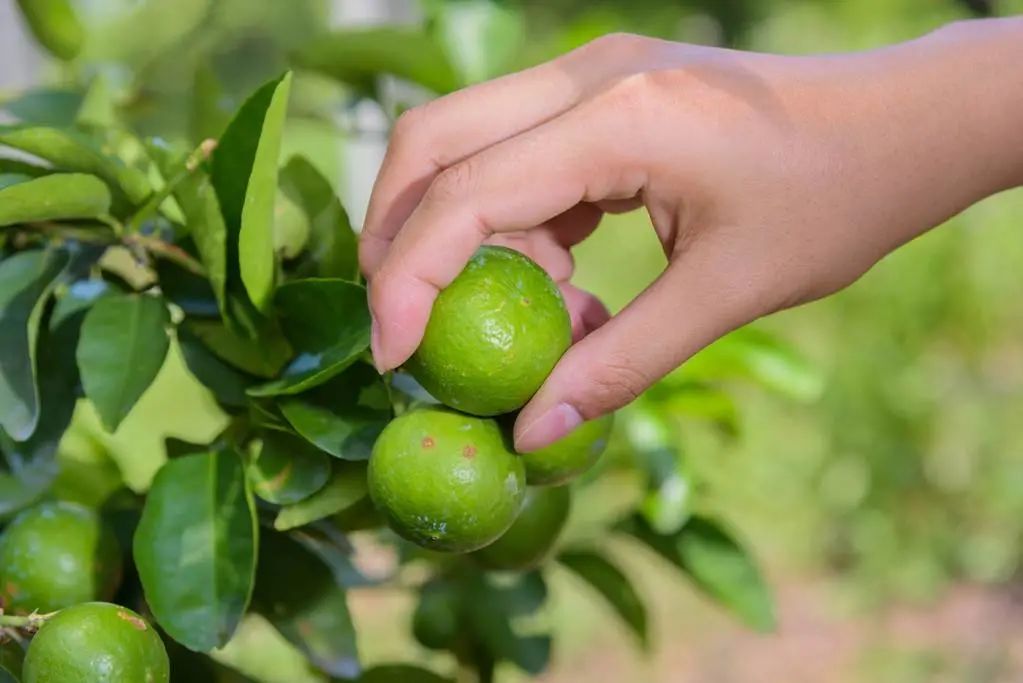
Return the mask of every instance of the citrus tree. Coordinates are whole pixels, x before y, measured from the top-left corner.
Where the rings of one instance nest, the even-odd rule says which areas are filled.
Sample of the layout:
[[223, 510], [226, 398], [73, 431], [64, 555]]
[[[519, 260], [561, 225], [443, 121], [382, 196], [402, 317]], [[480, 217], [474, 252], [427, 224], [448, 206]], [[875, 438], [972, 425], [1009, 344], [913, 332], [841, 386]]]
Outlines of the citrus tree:
[[[755, 330], [740, 330], [707, 350], [617, 415], [588, 425], [544, 453], [523, 458], [508, 450], [505, 417], [476, 417], [442, 407], [404, 370], [379, 376], [369, 361], [370, 317], [357, 264], [357, 234], [326, 176], [307, 157], [280, 158], [294, 78], [313, 69], [349, 85], [354, 98], [378, 98], [378, 78], [385, 73], [442, 93], [477, 77], [453, 59], [437, 32], [381, 28], [315, 35], [293, 59], [294, 68], [259, 87], [221, 124], [198, 127], [218, 134], [172, 142], [139, 134], [126, 102], [112, 100], [102, 79], [86, 78], [84, 95], [69, 99], [49, 91], [22, 94], [6, 104], [12, 122], [0, 128], [0, 321], [0, 513], [7, 522], [0, 543], [4, 644], [0, 680], [19, 680], [25, 649], [24, 680], [168, 680], [197, 680], [243, 680], [219, 655], [248, 615], [259, 615], [326, 680], [399, 681], [492, 680], [502, 662], [536, 675], [549, 666], [552, 635], [530, 618], [545, 608], [547, 573], [556, 565], [574, 574], [616, 613], [642, 649], [650, 644], [647, 613], [641, 594], [607, 549], [611, 542], [662, 559], [704, 593], [756, 630], [774, 627], [770, 595], [754, 563], [714, 508], [712, 491], [690, 473], [677, 444], [687, 422], [707, 421], [729, 435], [738, 429], [735, 405], [720, 383], [742, 377], [799, 398], [815, 395], [816, 375], [784, 343]], [[115, 433], [175, 356], [202, 387], [220, 428], [203, 442], [165, 438], [154, 471], [140, 477], [129, 458], [68, 458], [82, 421], [96, 422], [92, 446], [102, 451], [102, 433]], [[352, 589], [410, 592], [416, 596], [415, 612], [394, 628], [409, 628], [422, 646], [450, 656], [364, 667], [347, 598]], [[409, 445], [469, 463], [482, 473], [469, 484], [472, 540], [439, 542], [459, 521], [449, 507], [433, 504], [445, 491], [420, 487], [430, 476]], [[82, 33], [64, 1], [24, 2], [28, 25], [57, 58], [74, 58]], [[433, 347], [409, 364], [414, 374], [450, 405], [470, 410], [438, 380]], [[499, 397], [496, 389], [474, 395], [488, 416], [515, 410], [529, 396]], [[113, 657], [128, 678], [102, 678], [95, 667]], [[386, 571], [365, 572], [360, 553], [386, 558]], [[510, 476], [521, 490], [503, 499], [502, 486]], [[471, 451], [451, 434], [474, 433]], [[581, 522], [563, 533], [570, 508]], [[430, 533], [416, 526], [427, 515]]]

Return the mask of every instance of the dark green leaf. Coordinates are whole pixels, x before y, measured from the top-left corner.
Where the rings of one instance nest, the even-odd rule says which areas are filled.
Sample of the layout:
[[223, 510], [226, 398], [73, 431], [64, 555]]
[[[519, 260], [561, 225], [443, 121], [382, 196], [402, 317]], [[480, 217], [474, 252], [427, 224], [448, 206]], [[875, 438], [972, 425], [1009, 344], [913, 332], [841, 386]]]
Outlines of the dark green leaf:
[[163, 364], [169, 345], [167, 329], [171, 319], [162, 299], [143, 295], [122, 295], [103, 298], [91, 308], [84, 321], [77, 351], [78, 364], [85, 393], [96, 409], [105, 427], [110, 431], [114, 431], [155, 378]]
[[255, 447], [247, 470], [255, 494], [270, 503], [281, 505], [298, 503], [323, 488], [331, 474], [331, 463], [328, 456], [301, 438], [281, 432], [266, 432]]
[[565, 551], [558, 556], [558, 560], [585, 581], [604, 597], [616, 612], [637, 637], [644, 648], [649, 646], [647, 627], [647, 612], [644, 604], [629, 579], [613, 564], [600, 554], [586, 550]]
[[290, 73], [265, 85], [246, 101], [227, 128], [213, 156], [212, 165], [212, 181], [222, 209], [227, 233], [227, 285], [240, 294], [242, 288], [257, 309], [265, 309], [270, 303], [276, 275], [276, 265], [273, 250], [273, 207], [276, 194], [277, 162], [291, 78]]
[[134, 538], [134, 557], [145, 592], [146, 600], [159, 624], [176, 640], [192, 650], [205, 651], [223, 645], [230, 639], [248, 604], [254, 581], [257, 541], [257, 525], [254, 504], [246, 485], [243, 467], [236, 453], [224, 450], [205, 454], [185, 456], [167, 462], [156, 475]]
[[65, 173], [39, 177], [0, 188], [0, 227], [29, 222], [102, 217], [109, 212], [111, 199], [107, 186], [94, 175], [76, 173]]
[[283, 531], [302, 526], [345, 510], [366, 498], [368, 494], [366, 479], [366, 467], [364, 463], [335, 462], [331, 478], [324, 487], [307, 498], [282, 508], [274, 521], [274, 528]]
[[26, 176], [31, 177], [38, 177], [52, 173], [52, 169], [46, 167], [33, 164], [19, 159], [15, 159], [4, 157], [0, 157], [0, 173]]
[[18, 120], [36, 125], [60, 127], [69, 127], [73, 124], [82, 103], [82, 95], [76, 91], [42, 88], [28, 91], [3, 103], [0, 107]]
[[51, 163], [58, 169], [95, 175], [103, 180], [131, 205], [140, 205], [150, 193], [151, 189], [144, 174], [137, 170], [126, 166], [116, 159], [104, 155], [94, 148], [88, 140], [69, 131], [43, 127], [21, 127], [0, 130], [0, 145], [6, 145], [34, 155]]
[[247, 405], [246, 389], [256, 381], [255, 377], [233, 367], [208, 349], [202, 341], [185, 326], [180, 326], [176, 334], [186, 365], [195, 378], [213, 393], [217, 400], [227, 406], [240, 407]]
[[22, 251], [0, 262], [0, 427], [15, 440], [24, 441], [33, 434], [39, 419], [39, 391], [37, 383], [37, 340], [39, 325], [45, 302], [58, 277], [69, 261], [66, 251]]
[[453, 679], [445, 678], [427, 669], [408, 664], [387, 664], [376, 666], [364, 672], [362, 676], [357, 679], [357, 683], [454, 683]]
[[278, 402], [282, 414], [300, 435], [331, 455], [347, 460], [368, 460], [376, 439], [393, 415], [386, 386], [377, 372], [369, 365], [357, 363], [346, 371], [314, 389], [297, 395], [281, 397]]
[[280, 632], [287, 639], [305, 653], [316, 666], [331, 675], [350, 678], [359, 674], [355, 631], [347, 605], [346, 591], [329, 567], [315, 554], [301, 544], [281, 534], [269, 533], [261, 541], [254, 605]]
[[773, 603], [767, 586], [753, 560], [734, 538], [715, 521], [705, 517], [693, 517], [676, 534], [659, 536], [640, 516], [630, 522], [627, 530], [685, 572], [701, 590], [736, 614], [748, 625], [762, 631], [774, 630], [776, 624]]
[[303, 67], [321, 72], [338, 80], [368, 91], [378, 76], [388, 74], [408, 80], [440, 93], [453, 91], [462, 85], [445, 52], [432, 37], [417, 28], [380, 27], [376, 28], [341, 30], [313, 39], [295, 54], [296, 63]]
[[358, 285], [338, 279], [310, 279], [286, 283], [278, 289], [276, 301], [285, 333], [298, 355], [285, 368], [278, 380], [250, 389], [250, 395], [261, 396], [296, 394], [323, 383], [352, 365], [369, 346], [370, 336], [370, 318], [365, 289]]
[[276, 375], [293, 353], [284, 337], [277, 335], [268, 335], [256, 340], [239, 335], [218, 321], [187, 319], [181, 328], [190, 332], [202, 342], [210, 351], [229, 364], [248, 373], [265, 378]]
[[219, 317], [219, 307], [208, 280], [167, 259], [156, 259], [155, 268], [161, 291], [165, 298], [177, 305], [185, 315], [200, 317]]
[[355, 281], [358, 277], [357, 241], [348, 216], [335, 194], [331, 183], [305, 158], [293, 157], [281, 171], [281, 189], [305, 214], [311, 228], [302, 262], [292, 268], [301, 277], [317, 276]]
[[511, 584], [500, 584], [483, 574], [475, 576], [466, 588], [468, 614], [473, 634], [492, 656], [495, 660], [507, 660], [530, 674], [537, 675], [546, 669], [550, 656], [551, 638], [546, 635], [520, 635], [512, 626], [512, 619], [517, 616], [534, 613], [543, 603], [547, 595], [546, 585], [540, 572], [533, 572], [518, 578]]
[[0, 191], [14, 185], [16, 185], [32, 179], [32, 176], [24, 174], [14, 173], [0, 173]]

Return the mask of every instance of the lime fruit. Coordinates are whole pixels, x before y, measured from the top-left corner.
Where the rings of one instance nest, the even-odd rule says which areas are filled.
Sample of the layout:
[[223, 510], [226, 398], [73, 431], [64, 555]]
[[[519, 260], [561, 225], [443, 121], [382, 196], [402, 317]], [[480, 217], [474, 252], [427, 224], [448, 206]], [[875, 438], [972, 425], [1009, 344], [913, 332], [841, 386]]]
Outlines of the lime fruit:
[[169, 679], [169, 665], [167, 653], [157, 632], [140, 616], [127, 608], [107, 603], [91, 602], [81, 604], [62, 610], [47, 621], [33, 638], [25, 658], [23, 668], [23, 683], [167, 683]]
[[532, 397], [571, 343], [571, 322], [558, 287], [542, 268], [521, 253], [503, 247], [485, 246], [477, 251], [460, 275], [437, 296], [422, 342], [405, 366], [423, 387], [442, 403], [468, 413], [491, 416], [516, 410]]
[[70, 502], [47, 502], [22, 511], [0, 535], [0, 594], [7, 612], [50, 612], [83, 602], [112, 597], [120, 581], [122, 560], [120, 550], [114, 535], [95, 510]]
[[532, 485], [556, 485], [568, 482], [587, 470], [595, 464], [606, 448], [613, 424], [613, 413], [585, 422], [563, 438], [544, 448], [523, 455], [528, 483]]
[[538, 566], [549, 554], [566, 522], [571, 506], [571, 493], [569, 487], [529, 487], [521, 512], [509, 530], [493, 543], [474, 553], [473, 557], [483, 566], [489, 569], [511, 571], [525, 571]]
[[469, 552], [492, 542], [510, 527], [520, 508], [525, 492], [525, 477], [521, 458], [509, 449], [498, 426], [493, 420], [470, 416], [439, 407], [423, 407], [406, 412], [389, 423], [376, 442], [369, 462], [368, 481], [370, 495], [393, 529], [401, 536], [427, 548], [452, 552]]

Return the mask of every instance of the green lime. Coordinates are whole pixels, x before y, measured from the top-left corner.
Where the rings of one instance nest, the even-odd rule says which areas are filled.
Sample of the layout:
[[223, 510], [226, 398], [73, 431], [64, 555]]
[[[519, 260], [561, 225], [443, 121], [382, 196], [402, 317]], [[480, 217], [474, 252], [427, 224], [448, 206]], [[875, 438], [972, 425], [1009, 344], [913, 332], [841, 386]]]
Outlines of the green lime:
[[407, 412], [390, 422], [376, 442], [369, 462], [368, 479], [370, 495], [393, 529], [403, 537], [427, 548], [452, 552], [469, 552], [492, 542], [509, 528], [517, 515], [525, 492], [525, 476], [521, 460], [505, 443], [502, 432], [493, 420], [474, 417], [439, 407], [424, 407]]
[[122, 560], [120, 549], [113, 534], [95, 510], [70, 502], [47, 502], [21, 512], [4, 531], [0, 539], [0, 595], [8, 612], [50, 612], [83, 602], [112, 597], [120, 581]]
[[425, 647], [432, 649], [448, 649], [453, 645], [459, 634], [460, 618], [459, 598], [456, 590], [451, 585], [441, 582], [434, 582], [424, 586], [412, 618], [412, 632], [416, 639]]
[[441, 402], [462, 411], [478, 415], [491, 416], [516, 410], [532, 397], [571, 343], [571, 323], [559, 289], [543, 269], [521, 253], [502, 247], [486, 246], [478, 250], [462, 272], [436, 299], [421, 344], [406, 366], [423, 387]]
[[496, 541], [472, 555], [483, 566], [493, 570], [524, 571], [536, 567], [545, 559], [553, 547], [567, 519], [571, 505], [571, 493], [569, 487], [529, 487], [520, 514], [509, 530]]
[[159, 635], [141, 616], [126, 608], [109, 603], [89, 602], [64, 609], [47, 621], [33, 638], [25, 658], [23, 669], [23, 683], [167, 683], [169, 679], [168, 656]]
[[597, 461], [606, 448], [613, 424], [613, 413], [585, 422], [563, 438], [544, 448], [523, 455], [528, 483], [532, 485], [554, 485], [566, 483], [592, 467]]

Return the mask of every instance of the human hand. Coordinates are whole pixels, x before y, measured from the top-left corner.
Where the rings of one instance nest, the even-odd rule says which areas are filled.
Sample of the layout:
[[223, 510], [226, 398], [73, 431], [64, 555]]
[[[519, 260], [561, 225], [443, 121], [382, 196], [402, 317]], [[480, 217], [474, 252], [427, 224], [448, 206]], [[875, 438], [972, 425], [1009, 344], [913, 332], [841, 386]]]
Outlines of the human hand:
[[[561, 437], [579, 423], [620, 407], [715, 338], [765, 314], [824, 296], [851, 283], [887, 252], [988, 194], [1021, 182], [1023, 87], [1019, 87], [1023, 21], [1005, 20], [954, 26], [912, 43], [868, 53], [814, 57], [782, 57], [679, 44], [627, 35], [608, 36], [544, 65], [457, 92], [406, 113], [398, 123], [372, 197], [361, 240], [360, 261], [369, 282], [374, 324], [373, 356], [380, 370], [395, 368], [415, 352], [438, 291], [450, 283], [482, 242], [498, 242], [530, 254], [560, 284], [571, 313], [576, 341], [517, 419], [515, 437], [519, 451], [535, 450]], [[570, 248], [595, 229], [603, 212], [627, 210], [644, 205], [670, 263], [660, 278], [612, 320], [597, 299], [573, 287]], [[1011, 66], [1014, 89], [998, 81]]]

